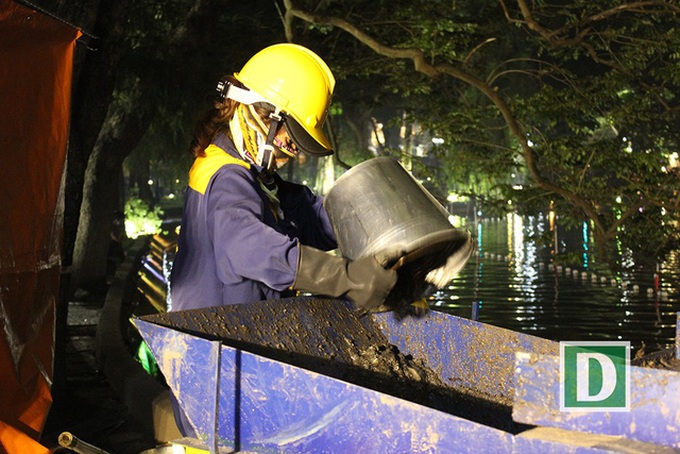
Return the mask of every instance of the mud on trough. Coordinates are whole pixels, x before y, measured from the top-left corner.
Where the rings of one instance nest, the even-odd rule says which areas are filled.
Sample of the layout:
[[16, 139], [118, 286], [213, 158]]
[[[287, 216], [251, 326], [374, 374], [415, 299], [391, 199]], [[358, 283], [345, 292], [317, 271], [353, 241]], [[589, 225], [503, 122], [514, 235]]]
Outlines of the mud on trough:
[[291, 298], [289, 299], [159, 314], [142, 317], [146, 321], [169, 327], [210, 340], [220, 340], [223, 344], [390, 395], [508, 432], [518, 433], [530, 427], [513, 421], [511, 403], [506, 400], [485, 395], [479, 391], [454, 387], [454, 377], [443, 377], [422, 360], [401, 352], [398, 347], [390, 343], [370, 316], [359, 317], [347, 302], [332, 299], [310, 298]]

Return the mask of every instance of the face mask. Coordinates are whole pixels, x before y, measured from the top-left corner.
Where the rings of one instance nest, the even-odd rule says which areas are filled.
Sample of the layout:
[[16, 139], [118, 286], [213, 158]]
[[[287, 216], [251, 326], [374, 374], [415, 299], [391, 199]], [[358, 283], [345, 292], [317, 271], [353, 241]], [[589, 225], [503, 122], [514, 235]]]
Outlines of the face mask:
[[289, 145], [280, 140], [278, 137], [275, 137], [273, 143], [274, 146], [284, 153], [290, 157], [295, 158], [299, 155], [299, 150], [293, 145]]
[[278, 148], [274, 154], [274, 158], [271, 166], [273, 171], [277, 171], [286, 165], [292, 158], [288, 154], [288, 153], [283, 151], [282, 149]]

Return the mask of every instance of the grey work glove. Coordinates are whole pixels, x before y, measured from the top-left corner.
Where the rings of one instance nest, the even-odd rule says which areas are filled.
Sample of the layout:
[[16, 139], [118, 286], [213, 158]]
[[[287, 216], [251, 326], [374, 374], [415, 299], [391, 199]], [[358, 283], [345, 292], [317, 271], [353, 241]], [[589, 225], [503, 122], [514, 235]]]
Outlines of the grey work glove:
[[355, 302], [362, 312], [367, 312], [382, 305], [397, 281], [397, 274], [394, 270], [386, 269], [372, 256], [363, 257], [353, 261], [331, 255], [320, 250], [311, 247], [300, 245], [297, 271], [293, 289], [335, 297], [346, 296]]

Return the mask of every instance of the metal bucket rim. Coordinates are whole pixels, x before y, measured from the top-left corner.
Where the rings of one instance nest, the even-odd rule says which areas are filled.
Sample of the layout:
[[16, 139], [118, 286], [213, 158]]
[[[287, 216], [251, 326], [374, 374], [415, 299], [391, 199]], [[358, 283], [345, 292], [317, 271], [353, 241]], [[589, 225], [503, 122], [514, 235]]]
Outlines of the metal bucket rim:
[[[391, 267], [395, 269], [412, 262], [431, 253], [431, 252], [441, 248], [447, 244], [456, 242], [465, 243], [471, 243], [471, 236], [469, 232], [456, 229], [452, 227], [451, 229], [443, 231], [438, 231], [421, 237], [416, 241], [411, 242], [404, 250], [406, 253], [401, 256]], [[372, 255], [380, 257], [385, 255], [394, 249], [390, 247], [388, 252], [385, 248], [376, 248], [372, 251], [367, 251], [364, 255]], [[400, 249], [397, 245], [396, 249]]]
[[[353, 166], [337, 178], [335, 182], [334, 186], [346, 179], [350, 177], [365, 167], [374, 166], [378, 164], [383, 161], [390, 161], [398, 165], [403, 168], [400, 162], [396, 159], [391, 157], [385, 156], [378, 156], [380, 157], [371, 158]], [[333, 189], [331, 187], [331, 192]]]

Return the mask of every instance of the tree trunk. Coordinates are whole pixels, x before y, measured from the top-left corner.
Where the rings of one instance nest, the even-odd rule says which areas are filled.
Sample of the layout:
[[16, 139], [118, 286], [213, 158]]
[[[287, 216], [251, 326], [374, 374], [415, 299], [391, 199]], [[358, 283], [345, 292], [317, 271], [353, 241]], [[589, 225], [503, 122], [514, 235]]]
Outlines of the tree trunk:
[[369, 124], [372, 113], [371, 109], [352, 106], [348, 106], [346, 109], [346, 115], [343, 116], [344, 123], [350, 130], [354, 139], [355, 145], [357, 150], [364, 151], [368, 150], [371, 130], [366, 126]]
[[131, 193], [136, 193], [137, 196], [151, 205], [154, 203], [154, 197], [149, 185], [148, 182], [150, 178], [150, 164], [147, 156], [145, 156], [141, 153], [134, 153], [139, 156], [130, 163], [130, 177], [129, 181]]
[[98, 147], [91, 156], [85, 177], [85, 181], [79, 221], [79, 226], [74, 247], [73, 262], [74, 280], [76, 286], [97, 294], [105, 293], [107, 286], [106, 279], [111, 230], [114, 214], [111, 208], [117, 205], [121, 169], [120, 165], [107, 164], [102, 156], [102, 147]]
[[68, 152], [64, 225], [64, 240], [62, 262], [66, 267], [72, 264], [73, 254], [80, 214], [87, 163], [105, 119], [111, 102], [121, 56], [120, 42], [123, 30], [120, 24], [124, 24], [129, 0], [112, 0], [99, 2], [98, 15], [94, 25], [90, 31], [98, 38], [91, 41], [92, 49], [86, 48], [83, 44], [79, 49], [77, 78], [74, 82], [69, 148]]
[[123, 161], [139, 142], [148, 128], [153, 116], [152, 112], [148, 110], [142, 113], [136, 111], [123, 113], [120, 117], [108, 123], [121, 126], [117, 128], [111, 128], [102, 135], [97, 146], [91, 156], [87, 167], [79, 225], [75, 243], [73, 258], [73, 288], [81, 288], [96, 292], [106, 289], [107, 261], [111, 237], [111, 228], [116, 208], [120, 205], [118, 201]]

